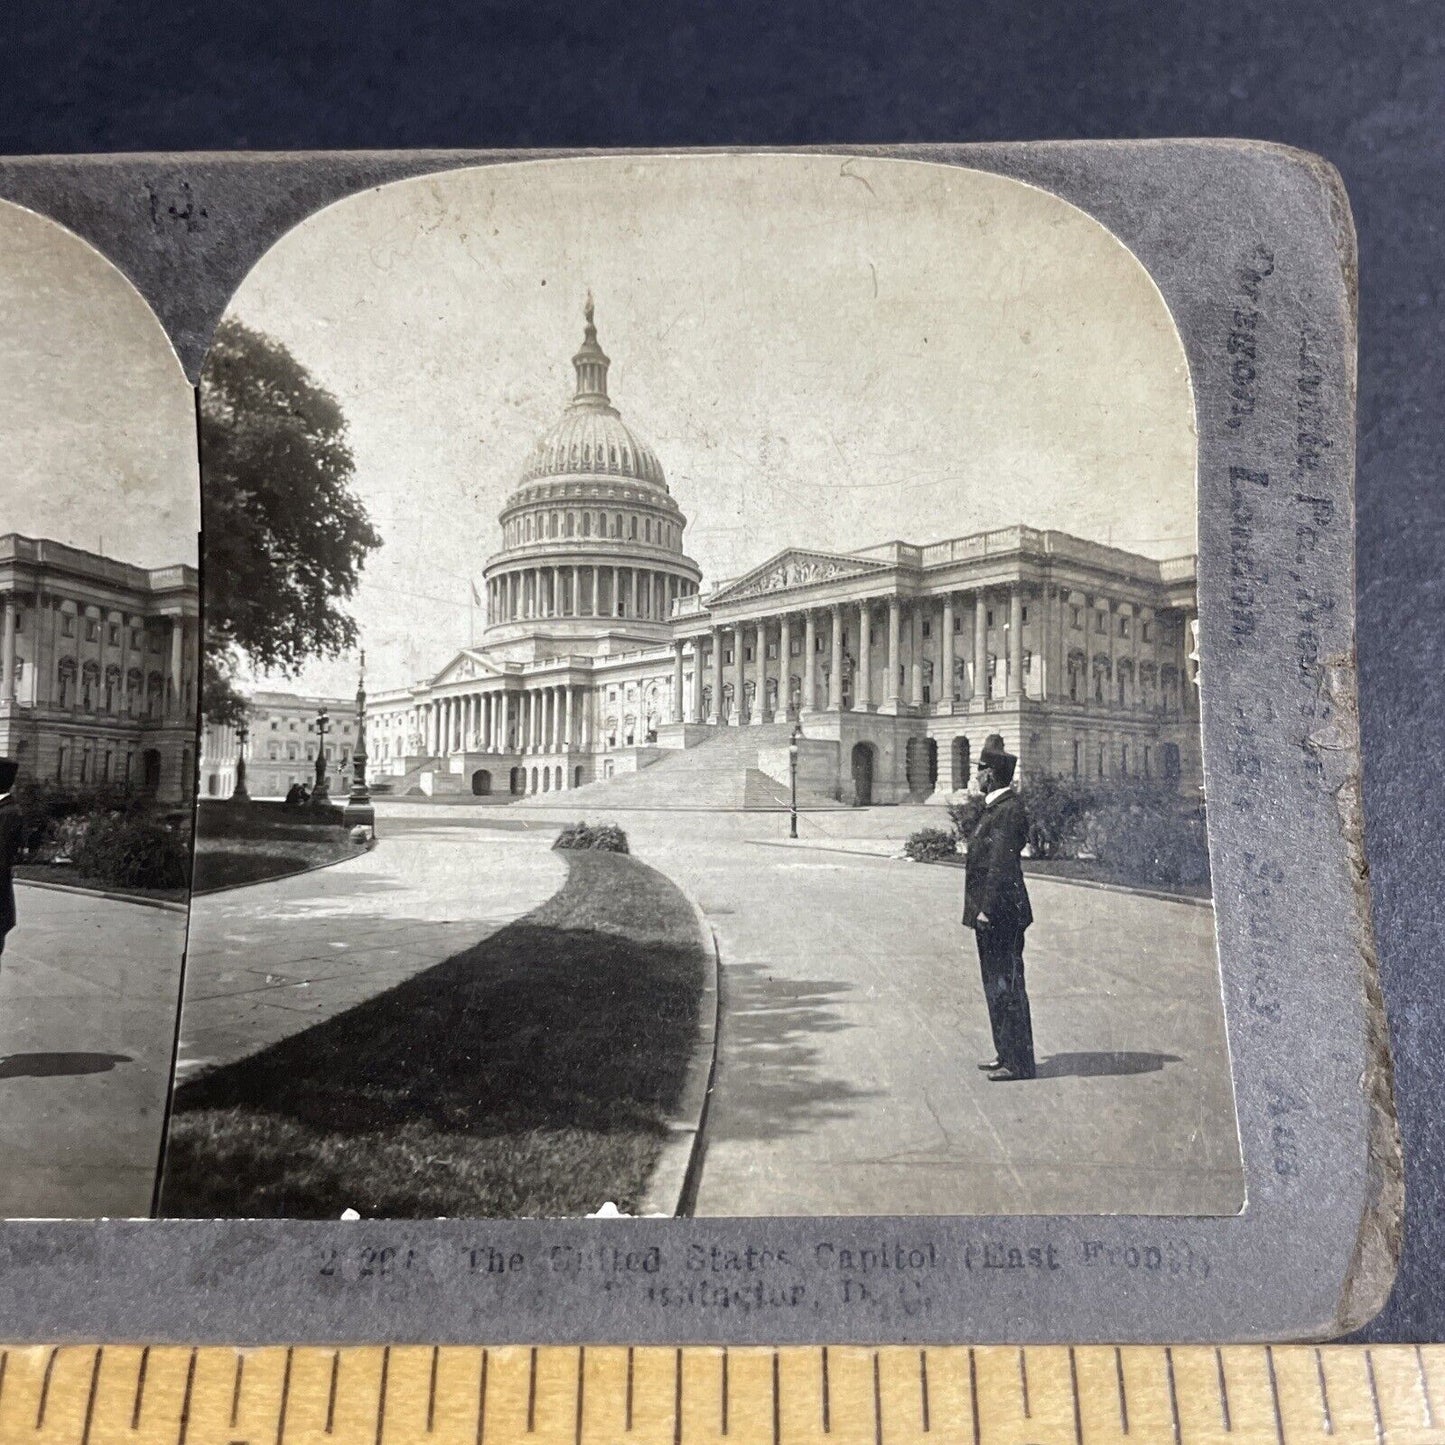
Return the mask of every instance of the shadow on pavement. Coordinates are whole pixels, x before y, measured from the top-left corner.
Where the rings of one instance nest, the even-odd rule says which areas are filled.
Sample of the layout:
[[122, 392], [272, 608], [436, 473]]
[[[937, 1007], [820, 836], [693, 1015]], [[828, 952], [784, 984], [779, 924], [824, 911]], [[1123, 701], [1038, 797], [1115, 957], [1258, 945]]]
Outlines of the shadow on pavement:
[[726, 967], [722, 983], [723, 1031], [720, 1067], [728, 1072], [727, 1107], [716, 1106], [722, 1091], [716, 1091], [707, 1129], [710, 1142], [751, 1139], [774, 1140], [789, 1134], [807, 1134], [824, 1119], [850, 1117], [853, 1104], [877, 1093], [857, 1088], [844, 1079], [819, 1076], [817, 1038], [855, 1026], [840, 1018], [831, 1005], [853, 986], [836, 980], [803, 980], [777, 977], [760, 965], [738, 965]]
[[1037, 1078], [1121, 1076], [1157, 1072], [1167, 1064], [1181, 1061], [1179, 1056], [1150, 1052], [1073, 1052], [1053, 1055], [1039, 1062], [1037, 1068]]
[[133, 1062], [131, 1056], [97, 1052], [39, 1052], [0, 1056], [0, 1079], [34, 1077], [66, 1077], [99, 1074], [113, 1070], [116, 1064]]

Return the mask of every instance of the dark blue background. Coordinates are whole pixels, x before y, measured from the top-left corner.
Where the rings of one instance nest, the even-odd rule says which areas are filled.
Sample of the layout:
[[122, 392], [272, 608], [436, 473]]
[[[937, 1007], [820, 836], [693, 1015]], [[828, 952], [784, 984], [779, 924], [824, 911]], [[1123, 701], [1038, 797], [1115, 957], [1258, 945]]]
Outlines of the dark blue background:
[[1440, 4], [1265, 0], [1258, 4], [988, 0], [983, 3], [788, 3], [772, 0], [661, 5], [638, 0], [411, 1], [233, 0], [233, 4], [11, 0], [0, 17], [0, 153], [146, 150], [944, 141], [1093, 137], [1239, 136], [1282, 141], [1322, 153], [1342, 171], [1354, 205], [1362, 258], [1358, 516], [1359, 628], [1368, 850], [1409, 1166], [1406, 1262], [1390, 1306], [1368, 1333], [1377, 1338], [1445, 1338], [1445, 1281], [1434, 1264], [1445, 1242], [1439, 1166], [1445, 1144], [1445, 1063], [1441, 1047], [1445, 857], [1440, 778], [1445, 761], [1445, 511], [1438, 476], [1445, 425], [1441, 293], [1445, 214], [1445, 9]]

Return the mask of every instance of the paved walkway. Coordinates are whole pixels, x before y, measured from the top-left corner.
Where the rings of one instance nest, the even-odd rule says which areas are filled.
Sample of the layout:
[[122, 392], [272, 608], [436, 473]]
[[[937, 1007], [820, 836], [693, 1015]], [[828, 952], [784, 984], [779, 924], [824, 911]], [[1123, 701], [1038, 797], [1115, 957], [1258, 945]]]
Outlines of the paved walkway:
[[[1242, 1185], [1210, 908], [1042, 879], [1029, 881], [1038, 923], [1029, 931], [1026, 957], [1041, 1078], [1028, 1084], [991, 1084], [974, 1066], [992, 1053], [971, 933], [960, 928], [962, 876], [959, 871], [881, 857], [934, 810], [878, 809], [801, 818], [802, 847], [780, 851], [788, 819], [769, 815], [628, 813], [624, 821], [635, 854], [665, 872], [699, 903], [719, 937], [723, 967], [720, 1048], [697, 1211], [705, 1215], [908, 1213], [1232, 1213], [1242, 1205]], [[530, 815], [520, 804], [506, 813], [518, 822]]]
[[149, 1215], [171, 1062], [186, 921], [184, 913], [20, 884], [17, 889], [18, 928], [10, 934], [0, 968], [0, 1217], [133, 1217]]
[[546, 900], [564, 884], [565, 866], [549, 849], [557, 825], [532, 831], [489, 815], [487, 827], [453, 823], [433, 810], [394, 834], [379, 820], [380, 841], [372, 851], [356, 859], [278, 881], [197, 897], [193, 902], [178, 1069], [180, 1082], [206, 1068], [232, 1062], [346, 1009], [471, 946]]

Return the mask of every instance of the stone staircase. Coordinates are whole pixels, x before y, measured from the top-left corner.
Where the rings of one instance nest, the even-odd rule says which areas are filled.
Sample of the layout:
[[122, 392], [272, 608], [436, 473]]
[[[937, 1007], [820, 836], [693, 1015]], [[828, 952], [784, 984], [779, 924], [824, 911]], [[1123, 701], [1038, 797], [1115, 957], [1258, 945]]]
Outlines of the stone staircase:
[[[788, 746], [791, 725], [767, 725], [717, 729], [714, 734], [691, 748], [670, 751], [644, 770], [599, 780], [578, 789], [526, 799], [529, 805], [571, 810], [592, 806], [625, 809], [729, 811], [788, 811], [789, 786], [760, 771], [756, 765], [760, 748]], [[799, 789], [799, 811], [839, 810], [844, 806], [838, 800]]]

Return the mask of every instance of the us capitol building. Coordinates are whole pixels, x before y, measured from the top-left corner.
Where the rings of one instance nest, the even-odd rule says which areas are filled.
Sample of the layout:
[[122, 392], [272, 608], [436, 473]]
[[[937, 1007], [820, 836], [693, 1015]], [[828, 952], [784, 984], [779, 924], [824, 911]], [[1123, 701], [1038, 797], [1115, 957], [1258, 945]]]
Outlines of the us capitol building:
[[[646, 780], [677, 806], [772, 806], [786, 794], [789, 736], [799, 727], [799, 789], [806, 798], [858, 804], [937, 800], [966, 785], [972, 759], [990, 732], [1020, 757], [1020, 775], [1171, 779], [1195, 797], [1202, 782], [1198, 705], [1188, 663], [1197, 604], [1194, 556], [1159, 561], [1057, 532], [1016, 525], [925, 544], [892, 541], [844, 554], [790, 546], [745, 574], [703, 590], [701, 568], [684, 551], [685, 522], [654, 449], [624, 422], [607, 394], [608, 359], [598, 342], [589, 299], [574, 398], [537, 445], [500, 514], [502, 548], [485, 564], [486, 633], [429, 680], [374, 696], [367, 717], [372, 776], [403, 792], [533, 795], [589, 787], [599, 803]], [[714, 762], [705, 791], [678, 766], [693, 752]], [[718, 792], [719, 773], [736, 772], [737, 787]]]

